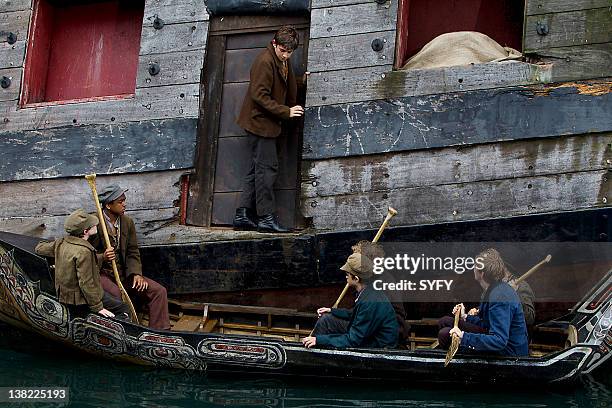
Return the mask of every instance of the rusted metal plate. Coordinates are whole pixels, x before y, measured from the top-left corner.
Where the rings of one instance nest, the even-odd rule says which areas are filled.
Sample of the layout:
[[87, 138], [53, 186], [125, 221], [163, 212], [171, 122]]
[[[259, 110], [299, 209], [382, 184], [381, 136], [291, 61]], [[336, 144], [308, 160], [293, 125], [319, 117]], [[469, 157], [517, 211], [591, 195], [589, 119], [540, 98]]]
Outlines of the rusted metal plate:
[[243, 187], [243, 180], [249, 169], [251, 158], [248, 146], [248, 139], [245, 135], [238, 137], [230, 137], [220, 138], [218, 144], [217, 162], [215, 174], [215, 184], [214, 189], [215, 193], [222, 192], [235, 192], [242, 191]]
[[221, 113], [219, 121], [219, 130], [218, 137], [220, 138], [244, 135], [246, 134], [244, 130], [237, 125], [236, 120], [241, 109], [243, 100], [248, 88], [248, 82], [244, 82], [240, 83], [232, 83], [224, 84], [222, 88], [223, 94], [221, 104]]
[[253, 48], [251, 49], [246, 49], [230, 50], [226, 51], [225, 58], [224, 83], [231, 82], [249, 82], [249, 77], [250, 67], [255, 59], [265, 48]]
[[[215, 174], [215, 193], [220, 192], [231, 192], [242, 191], [243, 187], [243, 180], [249, 169], [251, 161], [251, 157], [249, 153], [248, 138], [244, 135], [239, 137], [230, 137], [220, 138], [218, 144], [217, 164]], [[298, 139], [293, 135], [289, 136], [284, 134], [277, 141], [277, 148], [279, 160], [279, 174], [275, 184], [275, 188], [282, 189], [295, 189], [297, 186], [297, 168], [296, 163], [298, 151]]]

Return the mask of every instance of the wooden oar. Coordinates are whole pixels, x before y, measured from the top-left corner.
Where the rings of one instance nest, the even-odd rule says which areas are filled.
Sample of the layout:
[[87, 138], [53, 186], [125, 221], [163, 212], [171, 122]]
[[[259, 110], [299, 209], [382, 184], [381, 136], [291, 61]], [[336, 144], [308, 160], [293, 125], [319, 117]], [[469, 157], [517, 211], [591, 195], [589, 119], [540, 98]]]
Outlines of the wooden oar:
[[[397, 215], [397, 210], [391, 207], [388, 207], [388, 212], [384, 220], [377, 233], [372, 241], [374, 243], [378, 242], [384, 230], [393, 216]], [[349, 288], [348, 282], [343, 289], [341, 293], [332, 307], [333, 308], [337, 308], [340, 303], [346, 294]], [[314, 327], [313, 329], [308, 336], [312, 336], [314, 331]]]
[[513, 282], [514, 286], [518, 287], [519, 284], [526, 279], [535, 272], [543, 265], [547, 263], [551, 260], [551, 256], [550, 254], [545, 257], [546, 258], [534, 266], [524, 274], [518, 278]]
[[[85, 175], [85, 177], [91, 189], [96, 207], [105, 242], [105, 246], [107, 249], [111, 247], [111, 245], [102, 210], [98, 197], [95, 181], [96, 177], [95, 174]], [[132, 321], [138, 324], [138, 320], [136, 312], [132, 302], [127, 292], [122, 284], [115, 260], [111, 262], [115, 280], [121, 294], [123, 302], [129, 305]]]
[[[452, 335], [452, 340], [451, 345], [448, 350], [446, 356], [444, 366], [446, 367], [450, 362], [458, 350], [460, 342], [460, 338], [454, 332]], [[458, 328], [458, 325], [461, 312], [461, 307], [459, 307], [456, 312], [454, 318], [454, 328]]]

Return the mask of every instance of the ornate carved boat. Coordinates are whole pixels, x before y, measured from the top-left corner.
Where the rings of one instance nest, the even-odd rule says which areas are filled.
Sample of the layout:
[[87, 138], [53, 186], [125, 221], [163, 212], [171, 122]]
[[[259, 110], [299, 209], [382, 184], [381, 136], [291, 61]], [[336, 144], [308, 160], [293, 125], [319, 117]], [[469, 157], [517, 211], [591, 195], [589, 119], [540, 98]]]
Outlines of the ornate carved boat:
[[105, 358], [144, 365], [215, 372], [255, 373], [269, 375], [314, 376], [354, 380], [359, 379], [441, 382], [514, 383], [554, 383], [574, 380], [582, 374], [590, 372], [609, 359], [612, 346], [612, 270], [608, 273], [570, 313], [549, 326], [564, 326], [567, 334], [566, 347], [543, 355], [520, 358], [458, 354], [449, 367], [444, 367], [445, 351], [433, 349], [397, 350], [350, 349], [346, 350], [318, 349], [306, 349], [297, 341], [278, 336], [270, 337], [224, 333], [151, 330], [143, 326], [91, 314], [84, 318], [74, 317], [54, 296], [50, 267], [46, 260], [34, 254], [33, 249], [39, 239], [0, 232], [0, 320], [18, 328], [33, 331], [57, 343]]

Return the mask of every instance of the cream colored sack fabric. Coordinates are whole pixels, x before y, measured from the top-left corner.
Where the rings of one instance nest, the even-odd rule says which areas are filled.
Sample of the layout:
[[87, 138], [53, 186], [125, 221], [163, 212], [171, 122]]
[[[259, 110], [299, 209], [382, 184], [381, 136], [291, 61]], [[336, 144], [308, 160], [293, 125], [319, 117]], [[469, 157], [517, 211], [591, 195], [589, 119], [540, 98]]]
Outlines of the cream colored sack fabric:
[[518, 51], [509, 47], [503, 47], [486, 35], [478, 32], [464, 31], [441, 34], [427, 44], [415, 55], [408, 60], [402, 69], [423, 69], [444, 67], [511, 60], [521, 60], [522, 54]]

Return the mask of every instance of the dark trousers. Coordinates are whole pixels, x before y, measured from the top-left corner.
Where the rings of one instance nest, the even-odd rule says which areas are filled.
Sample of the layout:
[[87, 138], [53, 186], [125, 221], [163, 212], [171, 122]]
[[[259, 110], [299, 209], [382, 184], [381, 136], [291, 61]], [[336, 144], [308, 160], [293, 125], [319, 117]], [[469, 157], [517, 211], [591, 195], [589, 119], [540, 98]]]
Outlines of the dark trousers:
[[102, 300], [104, 308], [108, 310], [114, 314], [117, 319], [122, 320], [131, 321], [130, 314], [129, 306], [117, 297], [113, 296], [105, 291]]
[[[450, 331], [454, 326], [454, 316], [446, 316], [438, 320], [438, 325], [439, 329], [438, 338], [439, 345], [444, 349], [449, 349], [451, 342], [451, 338]], [[465, 321], [459, 318], [458, 328], [465, 332], [474, 333], [486, 333], [487, 330], [479, 326]]]
[[[139, 292], [132, 288], [132, 274], [126, 279], [122, 283], [133, 303], [138, 304], [146, 304], [149, 314], [149, 327], [156, 329], [169, 330], [170, 328], [167, 294], [166, 288], [151, 279], [143, 277], [148, 284], [148, 289]], [[100, 279], [103, 290], [120, 299], [121, 295], [119, 288], [113, 280], [105, 274], [101, 274]]]
[[274, 213], [276, 208], [274, 190], [274, 186], [278, 173], [278, 160], [276, 142], [276, 138], [271, 138], [261, 137], [248, 132], [248, 144], [251, 154], [251, 162], [249, 170], [244, 180], [243, 192], [241, 194], [239, 207], [245, 207], [251, 209], [256, 209], [257, 216], [261, 216]]
[[321, 316], [316, 323], [313, 332], [313, 336], [331, 334], [344, 334], [348, 332], [349, 322], [348, 320], [338, 318], [334, 316], [330, 313], [326, 313]]
[[[114, 314], [116, 319], [121, 320], [127, 321], [131, 321], [129, 310], [129, 306], [123, 302], [121, 300], [104, 291], [103, 297], [102, 299], [103, 307]], [[85, 318], [88, 314], [92, 312], [88, 305], [68, 305], [69, 309], [74, 316]]]

